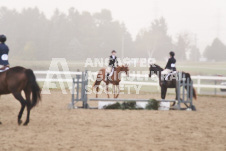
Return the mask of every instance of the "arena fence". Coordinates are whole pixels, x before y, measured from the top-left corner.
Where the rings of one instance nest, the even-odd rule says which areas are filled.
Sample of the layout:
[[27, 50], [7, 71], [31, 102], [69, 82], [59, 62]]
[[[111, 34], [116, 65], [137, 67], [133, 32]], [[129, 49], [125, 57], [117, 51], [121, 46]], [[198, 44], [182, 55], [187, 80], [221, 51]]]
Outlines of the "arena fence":
[[[211, 89], [213, 90], [212, 93], [208, 93], [212, 91], [209, 90], [207, 94], [219, 94], [226, 95], [226, 93], [224, 92], [219, 92], [219, 90], [226, 90], [226, 85], [221, 84], [221, 83], [226, 82], [226, 77], [214, 76], [201, 76], [197, 75], [199, 76], [191, 76], [194, 82], [195, 80], [194, 84], [193, 84], [196, 89], [198, 94], [203, 94], [201, 90], [204, 89]], [[83, 73], [81, 72], [73, 72], [55, 71], [34, 71], [35, 74], [38, 82], [68, 82], [68, 83], [72, 82], [71, 78], [60, 78], [62, 79], [56, 78], [53, 78], [49, 75], [57, 75], [56, 77], [59, 75], [65, 75], [65, 77], [68, 75], [70, 75], [70, 77], [75, 77], [76, 75], [80, 75]], [[159, 86], [158, 81], [152, 81], [138, 80], [132, 81], [124, 80], [124, 78], [122, 78], [122, 80], [120, 84], [127, 85], [133, 85], [152, 86], [156, 86], [157, 89], [155, 90], [159, 90]], [[140, 78], [147, 79], [148, 79], [148, 74], [130, 74], [130, 77], [136, 79]], [[90, 76], [92, 75], [94, 76], [98, 73], [94, 72], [90, 72]]]

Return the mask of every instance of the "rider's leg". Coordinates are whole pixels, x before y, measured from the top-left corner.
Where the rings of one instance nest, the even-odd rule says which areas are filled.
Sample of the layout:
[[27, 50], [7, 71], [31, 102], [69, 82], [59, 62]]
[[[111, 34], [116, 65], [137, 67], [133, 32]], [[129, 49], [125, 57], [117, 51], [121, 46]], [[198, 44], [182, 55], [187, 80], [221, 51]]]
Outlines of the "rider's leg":
[[107, 77], [109, 81], [110, 80], [113, 81], [112, 76], [114, 72], [114, 67], [112, 67], [111, 66], [110, 71]]
[[161, 74], [163, 77], [163, 84], [166, 85], [167, 83], [168, 78], [170, 74], [172, 71], [169, 69], [164, 69], [161, 73]]
[[108, 66], [106, 70], [106, 81], [109, 80], [109, 76], [111, 71], [112, 70], [110, 66]]

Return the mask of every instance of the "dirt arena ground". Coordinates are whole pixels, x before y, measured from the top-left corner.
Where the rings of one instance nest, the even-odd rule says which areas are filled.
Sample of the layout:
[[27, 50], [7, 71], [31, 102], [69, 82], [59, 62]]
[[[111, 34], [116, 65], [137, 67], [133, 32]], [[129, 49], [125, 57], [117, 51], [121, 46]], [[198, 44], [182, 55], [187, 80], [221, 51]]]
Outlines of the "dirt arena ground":
[[[43, 151], [69, 150], [86, 151], [149, 151], [164, 151], [168, 150], [179, 151], [226, 151], [226, 98], [220, 97], [214, 97], [200, 96], [195, 104], [198, 111], [194, 112], [188, 111], [155, 111], [103, 110], [91, 110], [79, 109], [69, 110], [68, 105], [71, 98], [70, 94], [64, 95], [59, 91], [52, 91], [52, 95], [43, 95], [43, 100], [38, 106], [32, 110], [30, 122], [28, 126], [17, 126], [17, 115], [19, 111], [20, 105], [11, 95], [5, 96], [1, 96], [0, 101], [0, 121], [3, 123], [0, 126], [0, 151], [28, 151], [32, 150]], [[149, 95], [125, 95], [119, 97], [124, 98], [160, 98], [157, 94]], [[24, 114], [23, 121], [25, 121], [26, 114]]]

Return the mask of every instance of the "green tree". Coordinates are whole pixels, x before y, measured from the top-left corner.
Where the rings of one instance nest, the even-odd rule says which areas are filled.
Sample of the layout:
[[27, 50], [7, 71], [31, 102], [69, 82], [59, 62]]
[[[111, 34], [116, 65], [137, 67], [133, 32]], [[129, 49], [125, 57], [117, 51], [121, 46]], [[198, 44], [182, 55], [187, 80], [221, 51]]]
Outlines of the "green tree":
[[190, 49], [190, 43], [191, 43], [189, 38], [189, 34], [185, 33], [184, 34], [180, 34], [178, 37], [177, 42], [175, 47], [175, 51], [177, 59], [180, 60], [185, 61], [186, 59], [186, 51], [187, 53]]
[[139, 57], [145, 57], [149, 54], [152, 55], [148, 57], [153, 57], [160, 60], [164, 60], [167, 56], [168, 58], [168, 52], [173, 49], [172, 38], [168, 35], [167, 30], [167, 25], [165, 20], [162, 16], [162, 18], [154, 20], [151, 25], [149, 29], [145, 29], [140, 32], [137, 37], [136, 40], [135, 45], [136, 43], [136, 51], [139, 52]]
[[215, 38], [210, 46], [207, 46], [204, 52], [204, 56], [207, 58], [209, 59], [207, 60], [221, 61], [225, 61], [226, 59], [226, 46], [222, 43], [220, 39], [216, 38]]
[[101, 12], [94, 14], [95, 23], [97, 28], [98, 37], [97, 38], [98, 49], [94, 55], [96, 57], [108, 57], [113, 49], [117, 50], [119, 56], [121, 56], [121, 50], [124, 49], [127, 56], [128, 54], [129, 49], [131, 52], [132, 42], [133, 44], [131, 36], [127, 30], [124, 24], [117, 21], [113, 21], [112, 16], [110, 11], [106, 10], [102, 10]]
[[194, 45], [190, 46], [190, 57], [189, 57], [191, 61], [199, 61], [199, 59], [201, 56], [199, 49]]

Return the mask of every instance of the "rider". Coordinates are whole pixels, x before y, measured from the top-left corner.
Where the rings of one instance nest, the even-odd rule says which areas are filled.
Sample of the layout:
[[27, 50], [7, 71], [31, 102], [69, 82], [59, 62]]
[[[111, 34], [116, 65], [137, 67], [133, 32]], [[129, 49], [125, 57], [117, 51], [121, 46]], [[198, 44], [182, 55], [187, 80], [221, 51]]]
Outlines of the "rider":
[[[117, 66], [118, 66], [118, 62], [116, 54], [116, 51], [114, 50], [110, 53], [112, 53], [109, 59], [109, 63], [106, 71], [107, 73], [107, 78], [108, 80], [110, 76], [111, 77], [114, 71], [114, 68]], [[116, 63], [116, 66], [115, 65]]]
[[175, 53], [172, 51], [170, 51], [169, 56], [170, 54], [170, 58], [169, 58], [165, 68], [161, 73], [162, 75], [166, 75], [166, 79], [165, 77], [166, 80], [170, 74], [171, 73], [175, 71], [176, 71], [176, 65], [175, 67], [176, 61], [175, 57], [174, 59]]
[[9, 49], [7, 45], [5, 43], [7, 39], [5, 35], [0, 35], [0, 70], [7, 70], [9, 67], [8, 57]]

